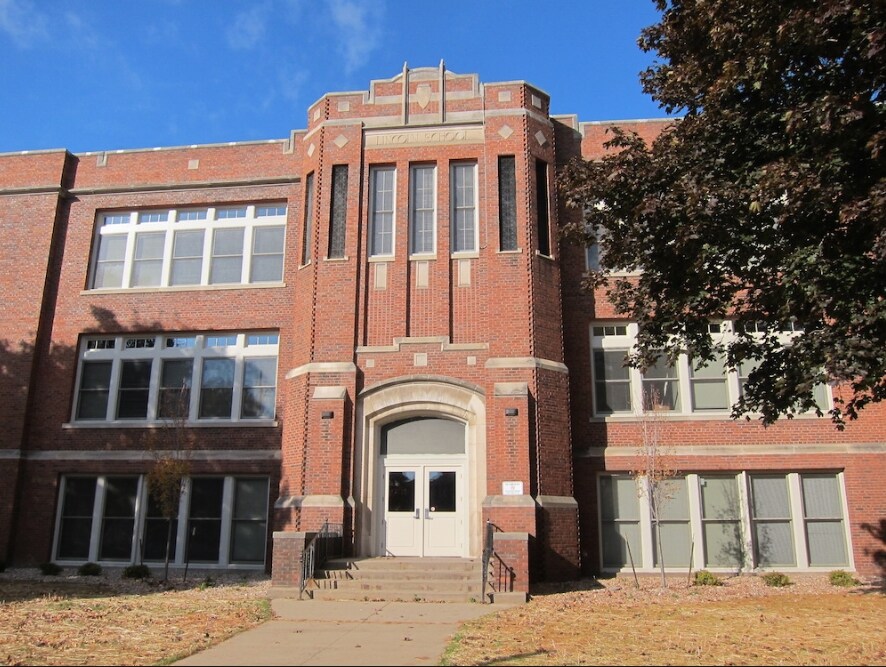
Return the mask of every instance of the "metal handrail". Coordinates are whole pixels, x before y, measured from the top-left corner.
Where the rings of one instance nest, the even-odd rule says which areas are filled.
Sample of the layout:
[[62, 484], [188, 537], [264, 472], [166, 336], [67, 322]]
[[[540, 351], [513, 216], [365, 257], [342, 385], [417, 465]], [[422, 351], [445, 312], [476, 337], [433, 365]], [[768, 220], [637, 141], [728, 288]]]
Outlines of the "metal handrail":
[[513, 586], [514, 569], [506, 564], [493, 548], [494, 532], [502, 532], [499, 527], [487, 519], [484, 537], [484, 546], [482, 556], [482, 596], [484, 603], [491, 602], [486, 593], [487, 588], [490, 584], [489, 579], [489, 566], [494, 557], [498, 565], [495, 581], [491, 586], [494, 592], [505, 592]]
[[[314, 580], [316, 569], [321, 568], [329, 558], [341, 555], [341, 543], [343, 536], [343, 525], [337, 524], [332, 529], [327, 519], [316, 534], [310, 540], [302, 553], [299, 583], [299, 600], [302, 598], [309, 582]], [[336, 541], [338, 541], [338, 549], [334, 549]]]

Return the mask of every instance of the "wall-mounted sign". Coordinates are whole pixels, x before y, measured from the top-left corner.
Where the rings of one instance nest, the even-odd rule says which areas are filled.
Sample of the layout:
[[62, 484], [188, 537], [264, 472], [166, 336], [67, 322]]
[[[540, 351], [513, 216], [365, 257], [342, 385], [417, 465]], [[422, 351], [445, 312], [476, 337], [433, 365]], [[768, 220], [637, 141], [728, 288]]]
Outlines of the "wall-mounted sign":
[[502, 481], [502, 495], [523, 495], [523, 481]]

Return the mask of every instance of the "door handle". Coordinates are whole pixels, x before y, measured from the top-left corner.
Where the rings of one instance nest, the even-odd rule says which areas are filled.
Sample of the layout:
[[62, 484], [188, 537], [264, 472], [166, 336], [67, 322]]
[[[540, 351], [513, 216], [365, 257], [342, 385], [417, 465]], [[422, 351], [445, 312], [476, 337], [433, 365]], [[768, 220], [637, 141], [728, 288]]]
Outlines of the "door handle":
[[431, 518], [430, 514], [430, 510], [427, 508], [426, 507], [424, 511], [425, 513], [425, 519], [429, 519]]
[[420, 510], [419, 508], [415, 508], [414, 513], [414, 517], [415, 519], [419, 519], [420, 517]]

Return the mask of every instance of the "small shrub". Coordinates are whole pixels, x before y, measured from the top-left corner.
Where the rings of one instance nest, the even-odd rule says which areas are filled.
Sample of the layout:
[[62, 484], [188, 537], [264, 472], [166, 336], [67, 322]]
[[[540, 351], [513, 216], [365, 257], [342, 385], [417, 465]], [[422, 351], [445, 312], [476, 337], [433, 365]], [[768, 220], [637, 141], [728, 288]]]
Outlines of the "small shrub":
[[39, 564], [39, 568], [42, 574], [48, 576], [57, 576], [62, 572], [62, 568], [58, 565], [54, 563], [49, 562]]
[[145, 565], [142, 564], [138, 565], [131, 565], [124, 568], [122, 577], [136, 579], [145, 579], [150, 577], [150, 569]]
[[767, 586], [776, 587], [783, 587], [791, 585], [791, 582], [787, 575], [779, 572], [770, 572], [762, 575], [762, 579]]
[[206, 576], [202, 582], [198, 586], [199, 590], [204, 590], [208, 588], [211, 588], [215, 586], [215, 582], [211, 576]]
[[836, 570], [829, 573], [829, 580], [832, 586], [849, 587], [858, 585], [860, 582], [847, 572], [843, 570]]
[[80, 566], [78, 570], [79, 575], [84, 576], [97, 576], [101, 575], [102, 571], [101, 566], [96, 563], [91, 562], [87, 562]]
[[700, 570], [695, 573], [694, 585], [701, 586], [720, 586], [724, 583], [715, 575], [706, 570]]

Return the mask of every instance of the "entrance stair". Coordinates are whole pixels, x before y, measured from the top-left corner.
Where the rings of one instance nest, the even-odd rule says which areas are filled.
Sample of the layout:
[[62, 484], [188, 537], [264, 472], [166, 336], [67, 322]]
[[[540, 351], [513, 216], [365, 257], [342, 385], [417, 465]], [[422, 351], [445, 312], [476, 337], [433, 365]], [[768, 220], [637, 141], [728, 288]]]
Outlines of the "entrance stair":
[[335, 600], [459, 602], [482, 602], [481, 559], [451, 558], [378, 557], [374, 558], [342, 558], [329, 560], [315, 574], [305, 591], [312, 599]]

